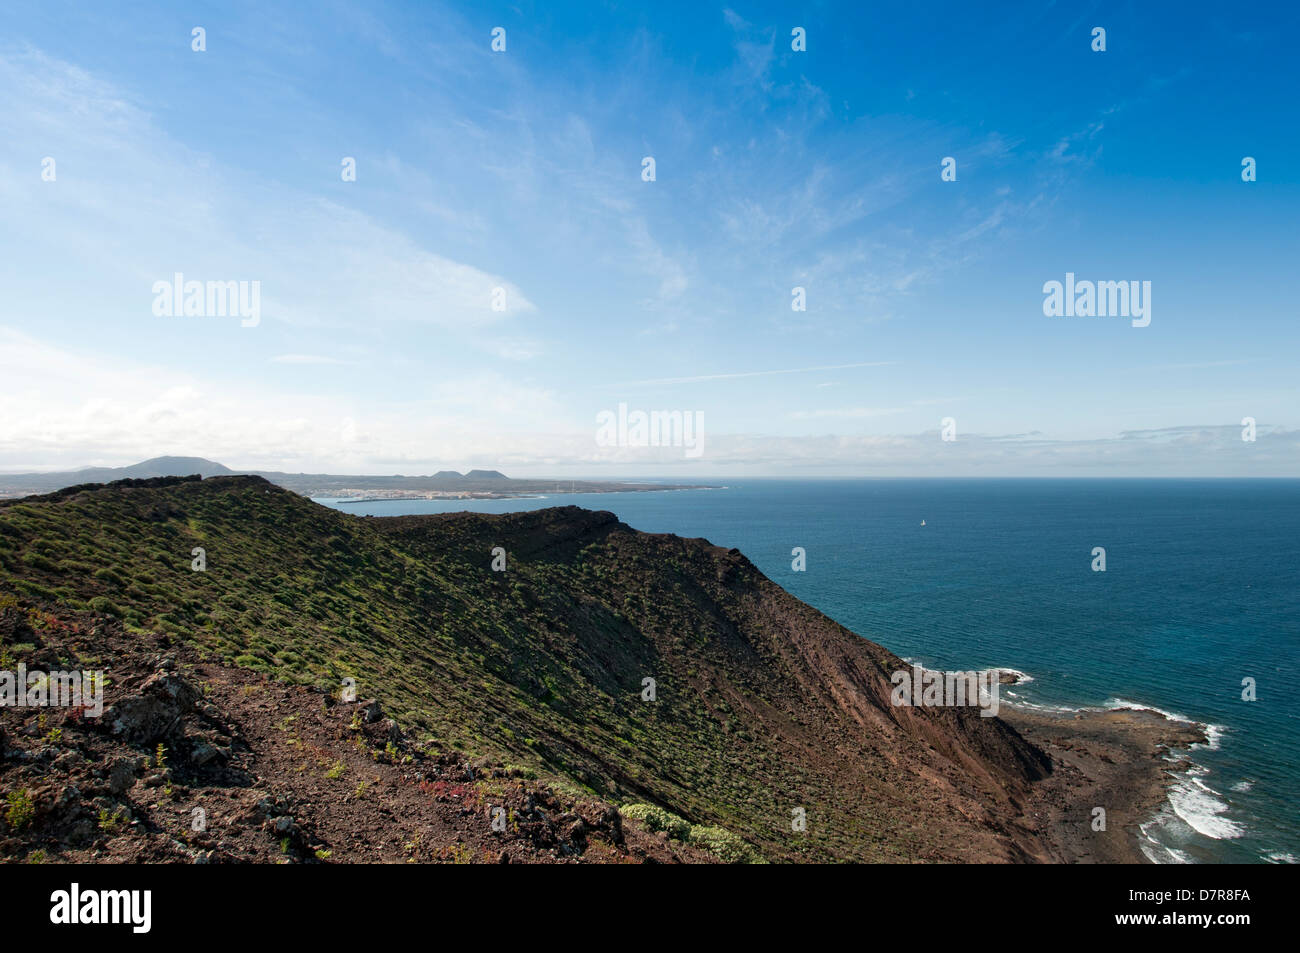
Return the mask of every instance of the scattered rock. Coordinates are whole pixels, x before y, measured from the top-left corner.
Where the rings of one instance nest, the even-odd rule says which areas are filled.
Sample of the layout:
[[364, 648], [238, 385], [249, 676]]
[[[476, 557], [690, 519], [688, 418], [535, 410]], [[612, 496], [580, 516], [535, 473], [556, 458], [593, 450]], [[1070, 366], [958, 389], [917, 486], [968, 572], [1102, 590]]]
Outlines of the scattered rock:
[[405, 739], [402, 731], [395, 720], [388, 719], [385, 726], [386, 737], [387, 741], [395, 745], [402, 745]]
[[191, 750], [190, 761], [195, 767], [201, 767], [215, 761], [224, 761], [228, 758], [228, 754], [215, 746], [206, 742], [200, 742]]
[[159, 672], [146, 680], [137, 694], [129, 695], [105, 710], [101, 723], [116, 735], [133, 744], [150, 745], [170, 738], [178, 733], [183, 717], [193, 710], [200, 697], [199, 691], [178, 675], [167, 672]]
[[121, 758], [113, 762], [108, 772], [108, 784], [110, 792], [115, 795], [121, 795], [133, 786], [139, 770], [138, 762], [133, 759]]

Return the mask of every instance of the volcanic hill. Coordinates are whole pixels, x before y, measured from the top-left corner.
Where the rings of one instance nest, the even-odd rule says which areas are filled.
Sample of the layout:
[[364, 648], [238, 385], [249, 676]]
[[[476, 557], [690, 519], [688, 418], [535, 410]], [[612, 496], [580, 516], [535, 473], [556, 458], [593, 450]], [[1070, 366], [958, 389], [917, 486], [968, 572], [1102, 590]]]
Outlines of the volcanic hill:
[[[0, 857], [37, 850], [72, 859], [401, 859], [402, 845], [424, 845], [407, 859], [457, 858], [832, 861], [1028, 861], [1057, 859], [1022, 818], [1036, 783], [1051, 773], [1050, 759], [1002, 720], [967, 709], [892, 707], [889, 676], [906, 663], [801, 602], [761, 574], [741, 553], [694, 539], [637, 532], [608, 513], [565, 507], [505, 515], [452, 514], [368, 519], [341, 513], [251, 475], [152, 479], [68, 488], [47, 496], [0, 502], [0, 653], [31, 668], [103, 668], [109, 709], [101, 720], [0, 708], [0, 798], [22, 792], [18, 823], [0, 821]], [[221, 835], [186, 834], [193, 803], [224, 804]], [[507, 806], [508, 830], [491, 826], [497, 804]]]

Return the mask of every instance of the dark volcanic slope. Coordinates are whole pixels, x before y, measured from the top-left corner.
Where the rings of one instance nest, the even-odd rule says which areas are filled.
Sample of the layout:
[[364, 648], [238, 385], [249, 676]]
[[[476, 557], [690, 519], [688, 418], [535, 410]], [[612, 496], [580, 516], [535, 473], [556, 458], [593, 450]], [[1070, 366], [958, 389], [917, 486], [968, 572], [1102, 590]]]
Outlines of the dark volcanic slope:
[[113, 674], [102, 719], [35, 712], [0, 707], [0, 862], [203, 863], [637, 863], [719, 862], [711, 851], [657, 835], [636, 822], [626, 823], [615, 806], [510, 766], [413, 741], [371, 701], [341, 702], [310, 688], [279, 683], [258, 672], [198, 658], [196, 652], [163, 636], [126, 633], [119, 622], [22, 609], [0, 594], [0, 656], [13, 645], [29, 645], [28, 662], [47, 667], [97, 666], [110, 657]]
[[[333, 688], [353, 676], [363, 696], [376, 696], [409, 734], [434, 746], [521, 765], [612, 802], [653, 802], [697, 824], [725, 827], [771, 860], [1044, 860], [1046, 852], [1016, 821], [1033, 780], [1047, 769], [1047, 760], [1004, 723], [966, 710], [894, 708], [887, 676], [904, 663], [785, 593], [741, 555], [699, 540], [637, 533], [609, 514], [568, 507], [502, 516], [450, 515], [366, 520], [321, 507], [254, 476], [67, 489], [49, 497], [0, 503], [0, 587], [24, 601], [115, 616], [142, 639], [165, 635], [192, 645], [210, 659]], [[207, 571], [191, 571], [192, 547], [206, 549]], [[791, 831], [795, 808], [807, 811], [807, 833]], [[641, 700], [644, 678], [657, 681], [657, 701]], [[505, 550], [507, 569], [493, 572], [493, 548]]]

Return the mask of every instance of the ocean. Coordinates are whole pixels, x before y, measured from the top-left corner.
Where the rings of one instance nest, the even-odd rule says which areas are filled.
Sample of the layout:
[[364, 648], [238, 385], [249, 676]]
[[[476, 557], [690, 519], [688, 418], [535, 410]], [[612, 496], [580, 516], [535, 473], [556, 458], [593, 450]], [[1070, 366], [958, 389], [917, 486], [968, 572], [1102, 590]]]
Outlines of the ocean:
[[[395, 515], [466, 510], [496, 513], [570, 504], [611, 511], [635, 529], [697, 537], [741, 550], [770, 578], [845, 626], [926, 667], [961, 670], [997, 666], [1025, 672], [1032, 679], [1002, 692], [1007, 703], [1063, 710], [1139, 705], [1210, 725], [1210, 742], [1182, 753], [1194, 766], [1177, 778], [1166, 807], [1143, 827], [1145, 853], [1156, 862], [1296, 862], [1300, 857], [1296, 796], [1300, 788], [1300, 702], [1290, 686], [1300, 687], [1300, 480], [959, 479], [749, 480], [728, 481], [723, 489], [611, 494], [559, 494], [544, 498], [480, 501], [318, 501], [355, 514]], [[806, 570], [792, 571], [793, 547], [806, 550]], [[1105, 549], [1105, 571], [1093, 571], [1095, 547]], [[1255, 701], [1243, 700], [1247, 678], [1255, 680]]]

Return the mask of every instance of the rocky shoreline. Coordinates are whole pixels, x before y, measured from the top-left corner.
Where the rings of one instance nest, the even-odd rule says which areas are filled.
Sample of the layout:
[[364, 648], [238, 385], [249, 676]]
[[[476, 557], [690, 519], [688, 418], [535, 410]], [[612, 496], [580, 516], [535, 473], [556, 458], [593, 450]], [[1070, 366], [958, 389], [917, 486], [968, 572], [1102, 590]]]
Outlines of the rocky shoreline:
[[[1141, 827], [1167, 802], [1168, 789], [1175, 775], [1191, 766], [1186, 759], [1170, 760], [1169, 754], [1208, 741], [1204, 725], [1173, 720], [1148, 709], [1127, 708], [1052, 714], [1028, 710], [1004, 702], [1000, 717], [1052, 759], [1052, 774], [1036, 784], [1023, 814], [1027, 831], [1046, 847], [1054, 861], [1070, 863], [1149, 863], [1140, 846]], [[1094, 809], [1105, 809], [1105, 830], [1094, 830]]]
[[[1189, 759], [1170, 755], [1208, 741], [1206, 725], [1172, 719], [1157, 711], [1141, 707], [1046, 711], [999, 697], [997, 716], [1050, 759], [1051, 772], [1033, 784], [1017, 828], [1009, 832], [1028, 857], [1048, 862], [1075, 863], [1151, 863], [1141, 848], [1141, 827], [1168, 804], [1168, 791], [1175, 777], [1192, 766]], [[1020, 669], [995, 667], [978, 671], [984, 675], [995, 675], [1000, 689], [1035, 681]], [[1096, 820], [1095, 808], [1105, 809], [1104, 831]]]

